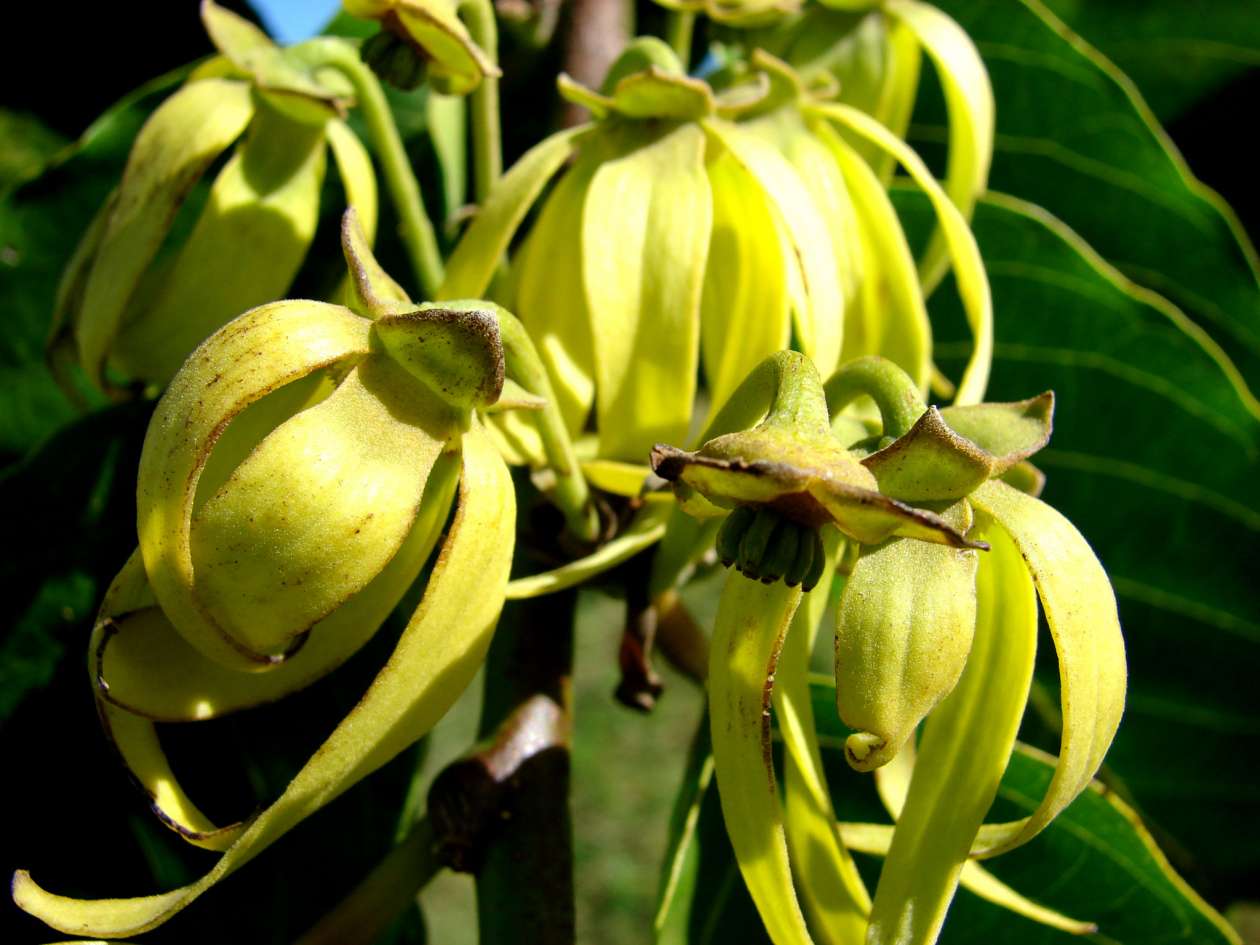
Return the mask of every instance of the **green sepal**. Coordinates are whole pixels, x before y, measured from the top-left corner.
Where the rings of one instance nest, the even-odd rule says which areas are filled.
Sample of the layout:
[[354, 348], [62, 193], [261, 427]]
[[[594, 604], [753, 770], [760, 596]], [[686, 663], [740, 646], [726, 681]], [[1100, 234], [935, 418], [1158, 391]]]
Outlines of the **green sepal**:
[[359, 215], [351, 206], [343, 213], [341, 231], [342, 249], [349, 273], [351, 288], [351, 307], [356, 313], [374, 319], [411, 303], [406, 292], [380, 265], [371, 249], [368, 237], [361, 225]]
[[[1030, 400], [1006, 404], [987, 404], [926, 410], [907, 433], [884, 448], [864, 458], [861, 463], [873, 472], [883, 493], [908, 502], [949, 501], [967, 496], [982, 484], [1007, 472], [1011, 467], [1035, 453], [1048, 442], [1052, 428], [1053, 394], [1048, 392]], [[971, 435], [961, 434], [959, 427]]]
[[933, 512], [909, 506], [878, 492], [876, 477], [832, 437], [825, 396], [815, 367], [799, 353], [785, 351], [768, 359], [752, 373], [713, 423], [718, 428], [749, 409], [742, 401], [759, 393], [765, 397], [768, 376], [774, 376], [767, 418], [754, 429], [713, 437], [694, 453], [659, 444], [652, 451], [653, 469], [663, 478], [686, 487], [678, 496], [685, 503], [693, 499], [688, 489], [701, 494], [710, 503], [727, 509], [746, 504], [769, 505], [786, 518], [815, 528], [830, 523], [861, 543], [874, 544], [896, 534], [959, 547], [977, 547], [953, 526]]
[[452, 406], [466, 410], [495, 404], [502, 392], [505, 370], [504, 353], [499, 331], [499, 321], [489, 303], [478, 301], [454, 301], [439, 303], [425, 303], [407, 312], [382, 316], [374, 322], [373, 331], [390, 356]]

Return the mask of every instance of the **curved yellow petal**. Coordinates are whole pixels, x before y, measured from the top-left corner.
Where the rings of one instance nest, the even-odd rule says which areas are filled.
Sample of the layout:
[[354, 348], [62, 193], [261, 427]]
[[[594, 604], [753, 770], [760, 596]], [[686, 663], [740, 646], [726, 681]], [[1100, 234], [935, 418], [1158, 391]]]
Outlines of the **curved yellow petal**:
[[[948, 157], [944, 189], [965, 218], [970, 219], [976, 201], [985, 191], [993, 149], [995, 121], [994, 95], [985, 66], [972, 40], [954, 20], [937, 8], [917, 0], [889, 0], [883, 8], [913, 33], [933, 62], [945, 96], [949, 122]], [[930, 294], [948, 269], [948, 252], [944, 235], [939, 230], [934, 233], [921, 261], [920, 270], [925, 295]]]
[[870, 354], [882, 355], [902, 367], [925, 393], [931, 373], [931, 328], [912, 253], [886, 190], [872, 169], [828, 124], [818, 124], [819, 137], [829, 146], [842, 172], [858, 217], [858, 234], [864, 248], [862, 280], [854, 303], [846, 312], [843, 361]]
[[895, 156], [932, 203], [947, 247], [953, 263], [961, 300], [974, 337], [974, 348], [959, 384], [955, 402], [959, 404], [979, 403], [983, 398], [991, 365], [993, 337], [991, 292], [979, 249], [964, 217], [913, 150], [876, 121], [856, 110], [838, 103], [811, 106], [816, 113], [832, 120]]
[[91, 650], [92, 670], [104, 701], [149, 719], [170, 722], [209, 719], [282, 698], [324, 676], [345, 661], [373, 635], [417, 577], [440, 537], [457, 484], [459, 457], [445, 453], [429, 476], [420, 513], [399, 551], [369, 585], [315, 626], [306, 645], [277, 668], [265, 674], [236, 672], [210, 660], [184, 640], [156, 606], [108, 615], [108, 632], [95, 636]]
[[642, 462], [655, 442], [678, 442], [687, 435], [695, 395], [700, 335], [699, 312], [712, 219], [712, 197], [704, 166], [706, 144], [704, 132], [694, 124], [683, 124], [652, 140], [628, 134], [624, 151], [598, 165], [587, 191], [582, 225], [582, 265], [595, 352], [596, 398], [601, 456]]
[[874, 898], [868, 944], [928, 945], [936, 941], [984, 815], [990, 807], [1011, 754], [1031, 682], [1036, 647], [1037, 619], [1035, 591], [1019, 553], [1007, 535], [990, 524], [980, 524], [992, 548], [980, 557], [975, 580], [976, 632], [964, 671], [952, 693], [927, 718], [904, 803], [896, 813], [897, 825]]
[[1127, 678], [1125, 652], [1114, 595], [1106, 574], [1088, 544], [1072, 524], [1052, 507], [997, 480], [979, 488], [970, 498], [977, 509], [989, 514], [1017, 546], [1035, 583], [1059, 657], [1063, 727], [1059, 757], [1047, 793], [1031, 816], [1013, 822], [982, 825], [971, 854], [989, 857], [1022, 844], [1034, 836], [1089, 785], [1113, 739], [1123, 712]]
[[784, 819], [787, 844], [801, 899], [818, 940], [829, 945], [860, 945], [865, 941], [866, 919], [872, 902], [849, 852], [840, 841], [817, 736], [808, 683], [809, 656], [828, 601], [841, 536], [831, 529], [823, 534], [828, 561], [816, 590], [806, 595], [792, 622], [781, 652], [774, 683], [773, 702], [784, 744]]
[[483, 295], [517, 228], [550, 179], [570, 157], [579, 138], [590, 130], [590, 126], [581, 126], [550, 136], [522, 156], [500, 180], [457, 245], [447, 264], [444, 282], [436, 294], [437, 299], [471, 298]]
[[239, 822], [220, 826], [211, 821], [187, 795], [173, 775], [152, 721], [118, 708], [98, 698], [97, 705], [104, 729], [135, 780], [149, 796], [152, 810], [163, 823], [192, 845], [208, 850], [221, 852], [230, 847], [244, 830], [244, 824]]
[[326, 162], [323, 130], [290, 121], [265, 108], [254, 119], [243, 144], [216, 178], [200, 217], [148, 305], [137, 308], [117, 336], [110, 358], [126, 375], [164, 385], [199, 343], [240, 312], [283, 297], [302, 263], [318, 223], [319, 200]]
[[185, 85], [152, 114], [141, 130], [131, 150], [120, 187], [83, 292], [82, 318], [78, 322], [76, 336], [83, 368], [92, 382], [100, 385], [103, 367], [114, 337], [124, 323], [130, 299], [168, 231], [173, 216], [189, 190], [211, 162], [239, 136], [255, 112], [249, 84], [229, 79], [207, 79]]
[[459, 509], [423, 599], [390, 658], [364, 696], [299, 773], [278, 800], [256, 817], [210, 872], [189, 885], [157, 895], [130, 899], [80, 900], [56, 895], [39, 887], [24, 870], [15, 873], [12, 889], [16, 905], [52, 927], [69, 934], [117, 937], [138, 934], [163, 923], [220, 880], [255, 857], [295, 825], [396, 756], [433, 726], [468, 685], [482, 662], [501, 609], [513, 551], [515, 500], [510, 474], [480, 427], [464, 436], [464, 460]]
[[335, 364], [363, 357], [369, 352], [369, 322], [340, 307], [307, 301], [275, 303], [257, 308], [228, 324], [196, 351], [175, 378], [153, 414], [141, 457], [137, 492], [138, 534], [147, 572], [157, 599], [180, 633], [208, 657], [232, 668], [256, 671], [275, 665], [244, 653], [207, 614], [193, 593], [194, 569], [189, 534], [198, 481], [221, 431], [245, 408], [288, 383]]
[[459, 429], [455, 417], [389, 357], [373, 355], [356, 365], [328, 399], [292, 417], [264, 439], [192, 518], [189, 534], [193, 579], [192, 592], [200, 607], [243, 648], [262, 655], [284, 655], [300, 637], [364, 587], [384, 568], [411, 531], [430, 469]]
[[661, 504], [653, 504], [640, 511], [629, 527], [620, 535], [590, 554], [553, 570], [515, 579], [508, 584], [506, 592], [507, 599], [524, 599], [557, 592], [583, 583], [592, 577], [622, 563], [660, 540], [665, 531], [665, 521], [672, 507]]
[[515, 304], [520, 320], [529, 333], [548, 372], [558, 405], [571, 435], [576, 435], [584, 426], [595, 397], [594, 358], [591, 320], [583, 280], [582, 222], [587, 190], [599, 162], [599, 147], [584, 149], [575, 166], [563, 175], [548, 198], [514, 264], [517, 277]]
[[749, 892], [775, 945], [801, 945], [812, 942], [793, 887], [781, 806], [771, 761], [770, 702], [779, 651], [801, 597], [800, 588], [790, 588], [780, 582], [768, 586], [732, 571], [721, 598], [710, 652], [709, 697], [713, 756], [727, 832]]
[[713, 416], [750, 372], [767, 356], [788, 346], [791, 326], [786, 273], [789, 262], [783, 259], [774, 208], [753, 177], [725, 150], [711, 157], [706, 166], [713, 196], [713, 226], [700, 312], [702, 362]]
[[830, 376], [839, 362], [843, 336], [843, 300], [831, 237], [809, 194], [791, 165], [772, 147], [750, 132], [726, 121], [711, 119], [701, 123], [757, 181], [777, 210], [796, 264], [791, 271], [796, 275], [799, 297], [793, 299], [795, 327], [805, 354], [811, 358], [824, 376]]

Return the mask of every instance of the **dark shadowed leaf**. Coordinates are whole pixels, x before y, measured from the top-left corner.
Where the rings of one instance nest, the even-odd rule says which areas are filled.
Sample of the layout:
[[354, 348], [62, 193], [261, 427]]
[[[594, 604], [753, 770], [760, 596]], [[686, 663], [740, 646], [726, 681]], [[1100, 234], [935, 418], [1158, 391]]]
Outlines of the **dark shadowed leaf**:
[[1161, 121], [1171, 121], [1200, 99], [1251, 68], [1260, 67], [1260, 17], [1252, 0], [1213, 0], [1210, 9], [1191, 0], [1110, 0], [1101, 4], [1095, 0], [1046, 0], [1047, 6], [1132, 78]]
[[[1041, 204], [1081, 234], [1100, 254], [1134, 280], [1164, 294], [1210, 332], [1238, 364], [1253, 391], [1260, 389], [1260, 295], [1256, 254], [1229, 206], [1194, 177], [1129, 79], [1036, 0], [949, 0], [940, 4], [973, 36], [988, 68], [997, 100], [997, 132], [990, 188]], [[930, 153], [944, 135], [944, 113], [939, 94], [927, 94], [916, 114], [912, 137]]]

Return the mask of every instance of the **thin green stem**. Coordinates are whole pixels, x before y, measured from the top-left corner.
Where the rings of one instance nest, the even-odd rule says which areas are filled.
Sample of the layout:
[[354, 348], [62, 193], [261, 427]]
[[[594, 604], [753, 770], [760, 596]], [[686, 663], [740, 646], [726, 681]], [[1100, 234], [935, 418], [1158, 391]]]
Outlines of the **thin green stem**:
[[880, 412], [885, 436], [896, 438], [906, 434], [927, 408], [915, 383], [904, 371], [891, 361], [877, 356], [871, 356], [850, 361], [839, 369], [825, 385], [826, 398], [830, 413], [833, 418], [850, 402], [862, 395], [869, 396], [875, 403]]
[[570, 531], [582, 541], [591, 542], [598, 536], [599, 520], [563, 417], [560, 411], [546, 371], [528, 334], [519, 320], [509, 312], [499, 309], [500, 333], [508, 375], [528, 391], [542, 398], [546, 404], [532, 414], [548, 461], [556, 477], [556, 483], [549, 496], [563, 514]]
[[443, 281], [444, 269], [433, 226], [425, 209], [422, 196], [383, 90], [369, 67], [363, 63], [356, 49], [343, 41], [329, 38], [318, 45], [325, 63], [341, 72], [351, 83], [373, 144], [393, 203], [401, 223], [402, 237], [423, 296], [432, 299]]
[[677, 55], [685, 74], [690, 71], [690, 60], [695, 20], [695, 13], [690, 11], [676, 10], [670, 10], [667, 16], [665, 31], [665, 39]]
[[[471, 95], [470, 108], [472, 124], [474, 176], [474, 196], [478, 204], [483, 204], [502, 174], [502, 159], [499, 92], [499, 80], [497, 76], [485, 76]], [[468, 27], [472, 39], [493, 62], [497, 63], [497, 28], [491, 0], [462, 0], [459, 10]]]

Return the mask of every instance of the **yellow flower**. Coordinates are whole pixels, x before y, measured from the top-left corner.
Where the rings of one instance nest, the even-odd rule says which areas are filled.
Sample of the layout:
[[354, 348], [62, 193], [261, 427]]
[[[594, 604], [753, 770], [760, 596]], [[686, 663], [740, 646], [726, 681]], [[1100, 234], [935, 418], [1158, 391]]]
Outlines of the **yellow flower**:
[[[673, 479], [686, 508], [703, 512], [738, 502], [760, 510], [738, 546], [743, 574], [730, 576], [718, 612], [708, 675], [715, 768], [728, 830], [751, 896], [775, 942], [811, 942], [797, 895], [790, 859], [810, 858], [798, 891], [831, 941], [933, 942], [969, 857], [994, 856], [1030, 840], [1087, 786], [1101, 764], [1124, 711], [1126, 665], [1113, 591], [1096, 557], [1072, 524], [1044, 503], [1000, 481], [1049, 440], [1053, 399], [1049, 394], [1014, 404], [978, 404], [940, 409], [925, 407], [914, 380], [885, 359], [865, 358], [846, 364], [826, 385], [826, 402], [816, 374], [782, 354], [747, 379], [709, 433], [742, 428], [769, 410], [765, 422], [748, 432], [713, 438], [696, 454], [657, 448], [657, 471]], [[793, 621], [802, 592], [780, 582], [779, 562], [765, 570], [779, 534], [819, 527], [818, 502], [834, 480], [858, 514], [830, 520], [855, 545], [836, 613], [836, 700], [842, 719], [853, 728], [845, 756], [859, 771], [884, 767], [887, 797], [895, 797], [896, 829], [860, 828], [868, 843], [874, 837], [888, 855], [872, 904], [847, 852], [838, 843], [807, 691], [808, 658], [826, 595], [811, 595], [804, 618]], [[1039, 596], [1059, 656], [1064, 727], [1055, 775], [1030, 818], [1004, 824], [982, 824], [1010, 755], [1031, 683]], [[883, 427], [874, 435], [837, 442], [825, 428], [828, 419], [857, 398], [869, 397], [878, 408]], [[772, 699], [788, 747], [786, 821], [771, 762], [769, 717]], [[899, 510], [883, 535], [859, 531], [873, 511], [887, 517], [893, 510], [913, 509], [932, 518], [916, 520]], [[862, 497], [852, 463], [872, 478], [879, 499]], [[910, 749], [898, 754], [925, 715], [926, 723], [916, 762]], [[832, 539], [821, 579], [828, 586], [838, 550]]]
[[[99, 712], [116, 746], [162, 820], [190, 842], [223, 853], [212, 870], [186, 887], [139, 899], [73, 900], [47, 893], [22, 871], [12, 888], [18, 905], [60, 931], [121, 938], [159, 925], [312, 813], [426, 734], [467, 686], [485, 656], [504, 598], [514, 546], [516, 497], [508, 470], [485, 431], [482, 413], [497, 402], [504, 384], [505, 354], [499, 325], [511, 318], [491, 304], [414, 305], [376, 264], [350, 212], [343, 232], [358, 310], [311, 301], [284, 301], [261, 306], [230, 322], [197, 349], [172, 381], [151, 422], [142, 454], [138, 492], [139, 547], [107, 591], [88, 651]], [[336, 668], [372, 636], [440, 545], [425, 592], [391, 656], [366, 693], [276, 800], [250, 821], [227, 825], [211, 823], [182, 789], [157, 740], [155, 721], [203, 721], [280, 698]], [[457, 493], [457, 511], [445, 539], [442, 532]]]
[[696, 399], [698, 368], [703, 365], [713, 403], [721, 404], [748, 370], [795, 335], [807, 354], [832, 369], [841, 349], [842, 301], [823, 221], [796, 172], [769, 146], [722, 116], [729, 110], [704, 82], [686, 77], [672, 52], [657, 40], [640, 39], [612, 67], [601, 92], [584, 89], [562, 76], [561, 92], [596, 115], [592, 124], [553, 135], [522, 157], [484, 204], [450, 259], [442, 298], [483, 293], [517, 229], [552, 177], [574, 158], [542, 205], [536, 223], [513, 263], [510, 302], [538, 344], [571, 431], [579, 432], [593, 409], [601, 456], [641, 463], [654, 442], [685, 437]]
[[[370, 235], [374, 232], [377, 213], [377, 184], [366, 150], [342, 119], [351, 93], [337, 75], [306, 65], [302, 46], [280, 51], [255, 25], [207, 1], [201, 9], [207, 30], [223, 55], [205, 64], [149, 118], [135, 141], [119, 186], [98, 213], [70, 263], [59, 290], [51, 346], [54, 362], [77, 361], [93, 384], [107, 387], [130, 383], [163, 387], [195, 346], [240, 311], [284, 296], [302, 262], [316, 229], [327, 151], [331, 150], [348, 197]], [[207, 167], [239, 138], [241, 142], [211, 185], [205, 205], [182, 243], [167, 238], [180, 210]]]

